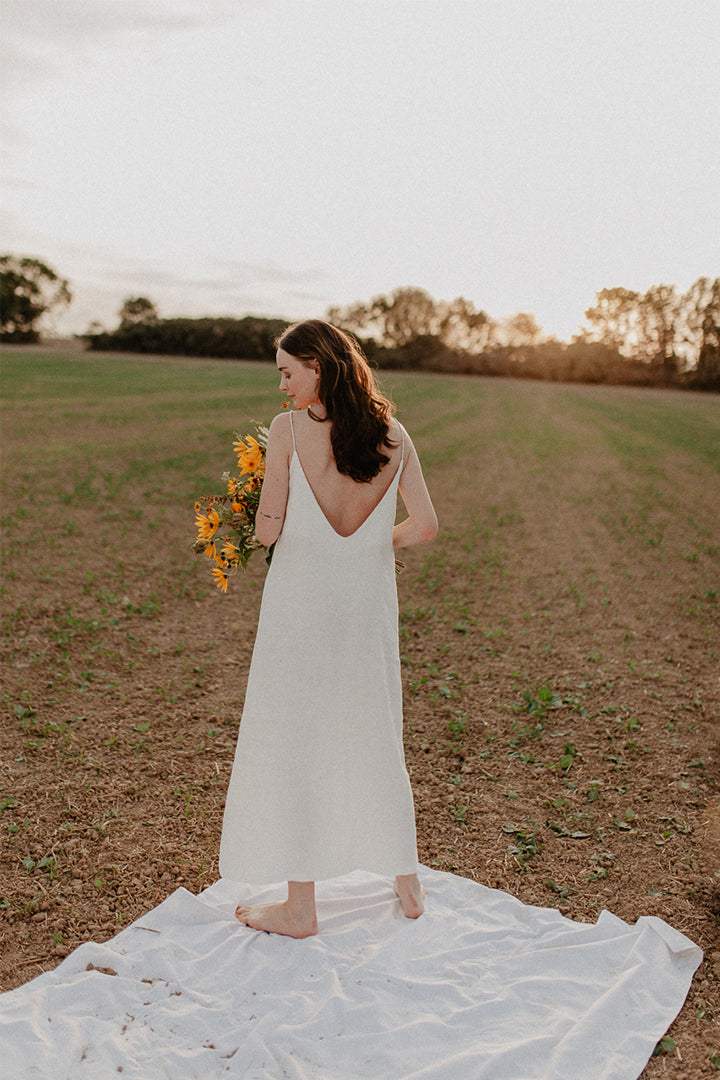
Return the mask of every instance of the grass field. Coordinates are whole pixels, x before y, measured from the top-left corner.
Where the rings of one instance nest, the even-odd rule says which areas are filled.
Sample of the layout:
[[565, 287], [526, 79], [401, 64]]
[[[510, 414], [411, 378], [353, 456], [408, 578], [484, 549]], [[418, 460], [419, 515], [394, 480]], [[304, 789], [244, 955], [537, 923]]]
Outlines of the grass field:
[[[407, 759], [415, 790], [421, 860], [579, 919], [595, 921], [602, 907], [631, 922], [641, 915], [661, 915], [707, 952], [682, 1013], [643, 1076], [696, 1079], [720, 1070], [720, 772], [718, 765], [720, 534], [720, 402], [716, 396], [680, 392], [388, 373], [383, 380], [418, 448], [442, 526], [435, 544], [409, 552], [399, 581]], [[195, 892], [215, 879], [221, 818], [262, 588], [262, 558], [222, 596], [211, 583], [207, 561], [192, 554], [194, 498], [221, 488], [219, 476], [233, 465], [232, 434], [278, 412], [277, 378], [272, 366], [209, 361], [5, 350], [2, 360], [3, 681], [0, 788], [2, 988], [11, 988], [47, 969], [83, 940], [107, 938], [182, 884]]]

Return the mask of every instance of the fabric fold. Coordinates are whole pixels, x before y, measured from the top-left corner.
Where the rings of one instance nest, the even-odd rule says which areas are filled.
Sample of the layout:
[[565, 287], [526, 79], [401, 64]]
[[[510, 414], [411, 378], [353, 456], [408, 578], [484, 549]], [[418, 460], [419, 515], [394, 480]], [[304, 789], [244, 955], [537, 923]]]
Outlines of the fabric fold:
[[508, 895], [460, 877], [420, 867], [428, 898], [426, 914], [416, 921], [403, 918], [390, 880], [358, 872], [318, 885], [319, 936], [298, 941], [257, 932], [237, 924], [233, 912], [237, 903], [267, 902], [282, 894], [281, 884], [259, 888], [221, 880], [197, 897], [182, 888], [108, 942], [82, 944], [54, 970], [0, 997], [0, 1029], [5, 1074], [17, 1080], [103, 1078], [122, 1074], [124, 1080], [213, 1080], [232, 1076], [249, 1080], [433, 1080], [637, 1080], [656, 1044], [681, 1008], [702, 953], [690, 940], [657, 917], [641, 917], [633, 927], [605, 911], [594, 924], [573, 922], [552, 909], [529, 907]]

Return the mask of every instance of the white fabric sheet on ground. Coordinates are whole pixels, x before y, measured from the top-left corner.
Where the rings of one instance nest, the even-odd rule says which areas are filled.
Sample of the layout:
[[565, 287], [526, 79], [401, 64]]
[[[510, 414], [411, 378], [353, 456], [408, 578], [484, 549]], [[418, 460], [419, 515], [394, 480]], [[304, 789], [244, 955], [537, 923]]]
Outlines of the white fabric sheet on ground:
[[240, 927], [232, 915], [237, 902], [266, 902], [283, 896], [281, 885], [258, 889], [221, 880], [197, 897], [182, 889], [105, 944], [81, 945], [55, 969], [0, 997], [1, 1073], [10, 1080], [122, 1077], [126, 1080], [212, 1080], [216, 1078], [325, 1080], [637, 1080], [658, 1041], [679, 1011], [703, 954], [690, 940], [656, 917], [643, 917], [633, 927], [604, 911], [595, 925], [573, 922], [552, 909], [534, 908], [463, 878], [422, 867], [420, 875], [427, 890], [427, 913], [416, 922], [403, 917], [389, 881], [360, 872], [318, 885], [319, 937], [296, 941]]

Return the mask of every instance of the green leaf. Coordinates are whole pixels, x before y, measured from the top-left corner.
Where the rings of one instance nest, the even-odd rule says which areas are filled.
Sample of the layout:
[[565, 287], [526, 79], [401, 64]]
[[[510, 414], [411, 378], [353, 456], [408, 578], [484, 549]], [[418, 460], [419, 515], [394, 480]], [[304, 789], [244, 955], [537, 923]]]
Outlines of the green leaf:
[[670, 1036], [664, 1036], [657, 1044], [653, 1053], [653, 1056], [657, 1056], [661, 1053], [667, 1053], [676, 1049], [676, 1043]]
[[570, 888], [567, 886], [560, 886], [552, 878], [546, 879], [546, 883], [560, 898], [565, 899], [570, 895]]

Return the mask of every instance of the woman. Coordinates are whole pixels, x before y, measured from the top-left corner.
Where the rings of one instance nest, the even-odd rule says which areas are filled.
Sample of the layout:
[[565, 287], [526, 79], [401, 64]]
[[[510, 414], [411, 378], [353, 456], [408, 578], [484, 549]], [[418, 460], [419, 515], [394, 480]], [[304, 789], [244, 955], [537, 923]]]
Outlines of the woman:
[[[423, 912], [423, 892], [418, 880], [413, 800], [403, 754], [402, 713], [394, 550], [435, 538], [438, 524], [413, 445], [375, 385], [367, 362], [354, 338], [321, 320], [309, 320], [287, 329], [276, 344], [281, 389], [300, 412], [279, 414], [271, 424], [255, 535], [262, 546], [277, 543], [266, 581], [223, 827], [219, 869], [223, 877], [257, 884], [288, 880], [288, 899], [278, 904], [237, 908], [237, 919], [254, 928], [301, 938], [317, 933], [314, 881], [360, 869], [393, 876], [404, 915], [415, 919]], [[408, 519], [394, 526], [398, 488], [408, 511]]]

